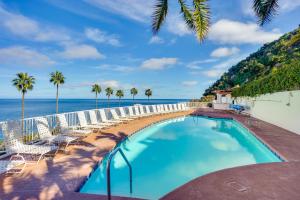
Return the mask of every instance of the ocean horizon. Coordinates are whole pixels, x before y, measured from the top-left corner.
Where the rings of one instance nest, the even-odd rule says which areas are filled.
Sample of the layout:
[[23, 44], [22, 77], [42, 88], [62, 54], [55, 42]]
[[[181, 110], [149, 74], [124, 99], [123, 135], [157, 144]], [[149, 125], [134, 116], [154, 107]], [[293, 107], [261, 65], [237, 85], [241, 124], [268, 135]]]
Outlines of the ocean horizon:
[[[56, 99], [50, 98], [29, 98], [25, 100], [25, 118], [55, 114]], [[12, 120], [16, 120], [21, 118], [21, 99], [17, 98], [9, 98], [5, 99], [0, 99], [0, 121]], [[61, 98], [63, 99], [59, 99], [59, 112], [61, 113], [77, 111], [82, 110], [87, 110], [95, 108], [95, 99], [66, 98]], [[118, 99], [110, 99], [110, 107], [129, 106], [136, 104], [150, 105], [151, 104], [168, 104], [182, 102], [190, 100], [188, 99], [150, 99], [148, 102], [148, 99], [121, 99], [120, 104]], [[108, 104], [107, 99], [98, 99], [98, 108], [107, 108]]]

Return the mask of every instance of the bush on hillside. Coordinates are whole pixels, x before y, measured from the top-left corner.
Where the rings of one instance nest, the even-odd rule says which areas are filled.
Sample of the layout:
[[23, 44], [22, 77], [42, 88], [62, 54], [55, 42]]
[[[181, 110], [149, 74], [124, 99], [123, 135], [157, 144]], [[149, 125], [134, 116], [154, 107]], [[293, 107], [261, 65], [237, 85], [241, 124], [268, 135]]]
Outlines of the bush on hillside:
[[264, 94], [277, 92], [295, 90], [299, 90], [300, 88], [300, 65], [299, 61], [294, 61], [289, 64], [287, 64], [279, 68], [274, 69], [271, 71], [273, 72], [268, 75], [258, 79], [252, 81], [245, 84], [238, 88], [233, 89], [232, 96], [235, 97], [242, 97], [246, 96], [253, 97], [258, 96]]

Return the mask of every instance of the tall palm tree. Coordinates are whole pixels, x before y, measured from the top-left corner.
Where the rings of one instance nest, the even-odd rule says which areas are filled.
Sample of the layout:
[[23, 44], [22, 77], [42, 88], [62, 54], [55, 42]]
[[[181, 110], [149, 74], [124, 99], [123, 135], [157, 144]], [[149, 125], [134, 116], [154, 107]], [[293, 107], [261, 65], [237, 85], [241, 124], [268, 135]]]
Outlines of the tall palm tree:
[[25, 94], [29, 91], [33, 90], [33, 89], [35, 82], [35, 78], [32, 76], [30, 76], [26, 73], [19, 73], [15, 75], [18, 77], [12, 80], [13, 87], [14, 85], [17, 89], [17, 90], [21, 92], [22, 96], [22, 124], [22, 130], [21, 128], [22, 132], [24, 128], [24, 104]]
[[[179, 5], [180, 7], [180, 11], [185, 22], [187, 26], [191, 31], [195, 32], [198, 40], [203, 41], [207, 35], [210, 24], [210, 9], [208, 5], [208, 0], [192, 0], [192, 8], [187, 5], [185, 0], [178, 0]], [[275, 15], [278, 8], [278, 0], [253, 0], [253, 9], [255, 13], [259, 19], [259, 24], [264, 25], [268, 21]], [[168, 12], [168, 0], [156, 0], [156, 2], [152, 16], [152, 30], [154, 34], [157, 34], [165, 20]]]
[[132, 96], [134, 101], [135, 94], [136, 96], [138, 94], [138, 90], [136, 88], [132, 88], [130, 91], [130, 92]]
[[59, 89], [59, 85], [61, 85], [65, 83], [65, 78], [63, 74], [62, 73], [62, 72], [57, 71], [50, 73], [50, 82], [54, 84], [56, 87], [56, 112], [58, 115], [58, 105], [59, 91], [58, 93]]
[[106, 95], [108, 98], [108, 108], [111, 106], [109, 105], [110, 103], [110, 96], [113, 95], [113, 89], [110, 87], [108, 87], [105, 89]]
[[96, 96], [95, 98], [96, 100], [96, 110], [98, 107], [98, 94], [102, 93], [101, 92], [101, 86], [99, 84], [96, 84], [92, 85], [92, 92], [94, 92]]
[[116, 95], [119, 99], [119, 108], [120, 106], [120, 102], [122, 97], [124, 97], [124, 93], [123, 90], [118, 90], [116, 91]]
[[148, 98], [148, 102], [151, 95], [152, 97], [152, 90], [151, 89], [147, 89], [145, 90], [145, 94]]

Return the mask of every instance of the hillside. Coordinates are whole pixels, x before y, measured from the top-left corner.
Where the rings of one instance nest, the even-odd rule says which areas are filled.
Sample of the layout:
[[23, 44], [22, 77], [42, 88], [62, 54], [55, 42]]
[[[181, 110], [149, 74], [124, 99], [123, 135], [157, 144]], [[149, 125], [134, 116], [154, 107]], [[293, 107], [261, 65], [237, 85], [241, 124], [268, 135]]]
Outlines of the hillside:
[[238, 63], [237, 65], [233, 66], [225, 73], [211, 86], [205, 91], [204, 96], [211, 94], [213, 90], [222, 89], [228, 89], [233, 87], [240, 86], [243, 88], [250, 84], [258, 80], [268, 76], [272, 76], [272, 72], [279, 70], [284, 67], [288, 67], [300, 63], [300, 26], [297, 29], [291, 32], [285, 34], [277, 40], [270, 43], [266, 44], [257, 51]]

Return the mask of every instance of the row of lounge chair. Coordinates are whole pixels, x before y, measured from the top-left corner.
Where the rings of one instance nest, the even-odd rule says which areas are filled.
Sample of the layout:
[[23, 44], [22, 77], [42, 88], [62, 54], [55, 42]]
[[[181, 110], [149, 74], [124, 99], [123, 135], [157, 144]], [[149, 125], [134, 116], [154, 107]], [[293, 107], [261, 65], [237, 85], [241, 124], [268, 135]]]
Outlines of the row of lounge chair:
[[[40, 117], [34, 118], [39, 138], [39, 142], [32, 144], [23, 144], [24, 137], [20, 136], [22, 132], [21, 130], [19, 121], [9, 121], [2, 124], [2, 130], [6, 154], [11, 156], [9, 160], [0, 160], [0, 174], [5, 172], [10, 173], [21, 173], [27, 164], [32, 164], [37, 163], [44, 157], [48, 155], [55, 155], [60, 149], [65, 151], [67, 146], [72, 143], [79, 144], [80, 139], [87, 136], [95, 130], [99, 130], [122, 123], [126, 123], [132, 120], [153, 115], [159, 115], [188, 110], [185, 104], [181, 103], [177, 104], [151, 105], [142, 106], [144, 105], [138, 105], [127, 107], [127, 113], [123, 107], [109, 109], [110, 116], [109, 120], [104, 109], [90, 110], [86, 112], [82, 111], [76, 112], [78, 122], [76, 126], [70, 126], [68, 122], [65, 114], [56, 114], [56, 126], [55, 130], [56, 134], [53, 134], [46, 117]], [[37, 159], [27, 159], [25, 155], [29, 155], [30, 158], [34, 157]], [[21, 165], [22, 167], [17, 170], [12, 170]]]

